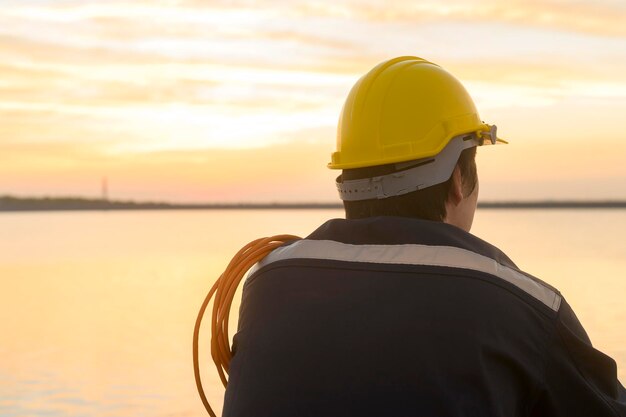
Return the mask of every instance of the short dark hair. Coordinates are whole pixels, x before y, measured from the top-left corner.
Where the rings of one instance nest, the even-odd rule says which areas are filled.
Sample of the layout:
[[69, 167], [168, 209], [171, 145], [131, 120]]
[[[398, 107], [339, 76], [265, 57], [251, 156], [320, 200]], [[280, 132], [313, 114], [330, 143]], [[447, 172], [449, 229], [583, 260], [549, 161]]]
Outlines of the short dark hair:
[[[451, 184], [451, 178], [447, 181], [433, 186], [402, 195], [383, 199], [373, 199], [358, 201], [343, 201], [347, 219], [357, 219], [378, 216], [394, 216], [420, 218], [428, 220], [441, 221], [446, 217], [446, 209], [445, 204], [449, 195]], [[477, 171], [475, 159], [476, 147], [472, 147], [464, 150], [461, 154], [457, 163], [461, 172], [465, 195], [470, 195], [477, 186]], [[367, 178], [389, 174], [397, 171], [394, 164], [343, 170], [341, 175], [343, 180], [351, 180]]]

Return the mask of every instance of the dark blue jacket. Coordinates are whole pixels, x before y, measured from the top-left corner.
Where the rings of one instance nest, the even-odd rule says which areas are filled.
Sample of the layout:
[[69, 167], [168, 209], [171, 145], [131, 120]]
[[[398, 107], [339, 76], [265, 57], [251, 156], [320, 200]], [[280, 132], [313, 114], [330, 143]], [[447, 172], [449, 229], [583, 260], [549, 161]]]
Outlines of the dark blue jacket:
[[276, 249], [258, 266], [245, 283], [223, 415], [227, 417], [298, 416], [427, 416], [431, 417], [490, 416], [508, 417], [525, 416], [596, 417], [626, 416], [626, 392], [617, 379], [615, 361], [594, 348], [572, 310], [556, 289], [519, 270], [503, 252], [463, 230], [443, 223], [404, 218], [380, 217], [361, 220], [330, 220], [307, 238]]

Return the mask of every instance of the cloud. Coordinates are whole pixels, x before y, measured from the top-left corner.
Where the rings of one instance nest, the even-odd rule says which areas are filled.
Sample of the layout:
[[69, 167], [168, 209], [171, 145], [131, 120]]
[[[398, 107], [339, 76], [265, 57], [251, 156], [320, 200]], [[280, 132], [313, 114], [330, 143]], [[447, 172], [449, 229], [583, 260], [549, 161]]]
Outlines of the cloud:
[[47, 39], [45, 33], [54, 28], [43, 30], [41, 38], [20, 35], [20, 34], [0, 34], [0, 57], [5, 65], [13, 64], [19, 67], [35, 67], [39, 69], [44, 68], [50, 64], [81, 65], [113, 63], [123, 63], [127, 65], [147, 65], [160, 62], [169, 62], [168, 59], [159, 54], [139, 51], [125, 51], [89, 43], [77, 44], [62, 40]]
[[512, 24], [578, 32], [596, 35], [623, 37], [626, 33], [626, 28], [623, 23], [626, 18], [626, 8], [621, 2], [603, 1], [580, 1], [576, 2], [560, 0], [516, 0], [504, 2], [493, 0], [454, 0], [445, 2], [425, 1], [419, 2], [403, 0], [391, 2], [352, 0], [324, 3], [318, 2], [306, 2], [297, 6], [301, 14], [306, 16], [315, 15], [362, 19], [373, 22], [410, 22], [415, 23], [456, 21], [478, 23], [484, 22]]
[[[300, 129], [333, 128], [345, 96], [355, 81], [375, 64], [394, 55], [419, 54], [444, 66], [465, 83], [481, 109], [557, 108], [563, 101], [588, 98], [611, 101], [617, 114], [626, 102], [626, 59], [619, 54], [626, 41], [610, 27], [624, 12], [619, 3], [602, 2], [566, 4], [558, 1], [508, 2], [506, 9], [493, 0], [456, 0], [446, 3], [401, 1], [390, 3], [344, 0], [333, 2], [266, 2], [114, 1], [102, 3], [78, 1], [20, 2], [0, 10], [0, 143], [23, 141], [54, 142], [68, 140], [91, 143], [109, 142], [108, 153], [115, 154], [177, 149], [259, 147], [300, 140]], [[590, 22], [606, 19], [608, 32], [600, 37], [584, 17]]]
[[[617, 36], [617, 43], [604, 40], [607, 52], [624, 46], [622, 22], [626, 16], [626, 10], [617, 3], [605, 2], [518, 1], [503, 3], [490, 0], [455, 0], [446, 3], [401, 1], [392, 2], [342, 0], [334, 2], [301, 2], [267, 1], [262, 3], [246, 2], [166, 2], [58, 2], [36, 6], [29, 2], [0, 11], [0, 32], [12, 34], [23, 42], [29, 41], [52, 47], [52, 52], [72, 63], [80, 63], [85, 57], [111, 62], [130, 62], [158, 57], [159, 62], [196, 62], [255, 67], [357, 73], [390, 55], [415, 51], [437, 57], [464, 56], [470, 51], [481, 58], [492, 56], [528, 55], [529, 48], [521, 45], [520, 37], [525, 37], [538, 53], [554, 52], [557, 60], [563, 51], [554, 51], [555, 44], [574, 44], [580, 41], [575, 35], [561, 34], [557, 43], [551, 40], [554, 30], [571, 30], [575, 33], [594, 34], [606, 29], [611, 36]], [[577, 47], [579, 53], [599, 53], [596, 44]], [[65, 51], [55, 50], [55, 45], [71, 49]], [[36, 54], [46, 52], [31, 46]]]

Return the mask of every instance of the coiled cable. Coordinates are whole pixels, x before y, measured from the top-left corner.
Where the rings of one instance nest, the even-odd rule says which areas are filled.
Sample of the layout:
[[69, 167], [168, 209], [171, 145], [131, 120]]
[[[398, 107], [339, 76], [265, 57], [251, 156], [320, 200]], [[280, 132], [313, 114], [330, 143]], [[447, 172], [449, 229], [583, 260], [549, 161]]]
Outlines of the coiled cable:
[[256, 239], [240, 249], [214, 284], [207, 295], [199, 311], [195, 324], [193, 338], [193, 363], [196, 386], [204, 406], [211, 417], [217, 417], [206, 397], [201, 381], [199, 363], [199, 333], [203, 317], [211, 299], [215, 296], [212, 307], [211, 324], [211, 355], [223, 385], [227, 386], [228, 381], [226, 376], [229, 372], [229, 367], [233, 354], [228, 332], [228, 325], [230, 310], [234, 296], [240, 282], [250, 268], [272, 251], [287, 242], [300, 239], [296, 236], [286, 234]]

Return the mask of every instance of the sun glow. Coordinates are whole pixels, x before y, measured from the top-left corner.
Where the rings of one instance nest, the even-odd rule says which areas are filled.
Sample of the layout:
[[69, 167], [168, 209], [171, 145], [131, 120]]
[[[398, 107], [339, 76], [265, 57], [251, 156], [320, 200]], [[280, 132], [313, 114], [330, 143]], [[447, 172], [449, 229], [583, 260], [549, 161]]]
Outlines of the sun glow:
[[[0, 193], [84, 193], [85, 176], [120, 176], [128, 187], [116, 190], [120, 197], [134, 198], [139, 188], [152, 190], [146, 198], [169, 196], [189, 200], [200, 200], [197, 185], [210, 177], [213, 185], [222, 181], [214, 165], [203, 166], [208, 173], [178, 179], [189, 187], [162, 178], [156, 183], [155, 171], [185, 167], [181, 154], [195, 167], [195, 160], [232, 151], [262, 154], [265, 160], [236, 167], [250, 183], [240, 185], [240, 199], [250, 195], [252, 189], [268, 188], [259, 184], [259, 177], [286, 193], [280, 199], [300, 199], [291, 191], [291, 181], [319, 191], [309, 199], [334, 200], [333, 180], [321, 187], [318, 182], [335, 141], [334, 128], [345, 96], [357, 79], [375, 64], [394, 55], [419, 55], [438, 63], [457, 76], [473, 96], [484, 120], [497, 123], [503, 135], [512, 140], [511, 148], [523, 153], [544, 141], [560, 144], [561, 160], [578, 161], [585, 151], [567, 144], [595, 135], [596, 147], [606, 143], [616, 155], [626, 155], [626, 139], [619, 123], [626, 107], [626, 35], [622, 26], [626, 11], [609, 0], [568, 5], [556, 0], [514, 1], [504, 6], [493, 0], [456, 0], [447, 3], [398, 1], [390, 5], [376, 0], [291, 3], [282, 1], [207, 3], [189, 0], [148, 2], [34, 1], [9, 1], [0, 14]], [[292, 163], [289, 171], [276, 156], [287, 145], [293, 158], [315, 145], [315, 163], [302, 172]], [[597, 153], [592, 163], [612, 174], [595, 180], [609, 184], [626, 176], [626, 169], [605, 154]], [[507, 151], [486, 165], [504, 164], [510, 168], [504, 175], [506, 181], [526, 181], [520, 160]], [[533, 179], [524, 196], [532, 199], [548, 192], [539, 179]], [[127, 160], [142, 160], [141, 168], [128, 169]], [[493, 178], [487, 178], [482, 187], [488, 197]], [[550, 174], [565, 181], [563, 171]]]

